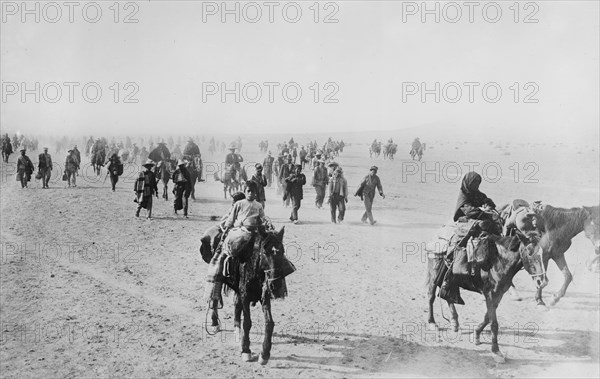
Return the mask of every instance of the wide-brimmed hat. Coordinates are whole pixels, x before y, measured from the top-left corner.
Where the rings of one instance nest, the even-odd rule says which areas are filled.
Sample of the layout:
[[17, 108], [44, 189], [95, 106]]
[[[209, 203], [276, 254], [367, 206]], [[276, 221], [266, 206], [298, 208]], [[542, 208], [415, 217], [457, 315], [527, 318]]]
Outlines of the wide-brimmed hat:
[[232, 142], [229, 146], [230, 151], [232, 149], [237, 149], [237, 144], [236, 146], [235, 142]]
[[[67, 151], [69, 152], [67, 153], [70, 153], [74, 151], [71, 149]], [[25, 149], [21, 149], [21, 151], [25, 151]]]
[[26, 151], [26, 149], [25, 148], [21, 148], [20, 151]]
[[154, 166], [155, 164], [152, 160], [148, 159], [142, 166], [146, 167], [147, 166]]
[[370, 168], [370, 172], [371, 170], [378, 171], [378, 167], [376, 166], [371, 166]]

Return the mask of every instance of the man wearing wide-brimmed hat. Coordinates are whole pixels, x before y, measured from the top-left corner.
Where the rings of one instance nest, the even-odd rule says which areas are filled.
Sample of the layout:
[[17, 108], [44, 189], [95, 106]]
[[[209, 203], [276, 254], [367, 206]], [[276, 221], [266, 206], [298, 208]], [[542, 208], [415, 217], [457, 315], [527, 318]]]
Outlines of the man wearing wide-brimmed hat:
[[186, 167], [186, 162], [180, 158], [177, 163], [177, 169], [173, 172], [172, 177], [175, 187], [173, 191], [175, 195], [174, 206], [174, 214], [177, 214], [177, 211], [183, 209], [185, 218], [188, 218], [188, 200], [191, 194], [192, 188], [192, 183], [190, 174]]
[[38, 159], [38, 165], [39, 175], [41, 176], [43, 187], [41, 187], [45, 189], [49, 188], [48, 185], [51, 176], [51, 172], [53, 168], [51, 156], [48, 152], [48, 147], [43, 147], [43, 153], [39, 154]]
[[363, 201], [365, 206], [365, 212], [360, 220], [364, 223], [366, 223], [368, 218], [370, 224], [373, 225], [377, 222], [373, 217], [372, 210], [372, 206], [375, 195], [375, 190], [377, 189], [380, 195], [385, 199], [380, 179], [377, 175], [378, 170], [378, 166], [372, 166], [368, 175], [365, 176], [355, 194], [355, 196], [360, 196]]
[[156, 178], [152, 170], [154, 163], [152, 160], [148, 160], [142, 165], [145, 169], [145, 171], [139, 173], [134, 186], [134, 191], [136, 194], [136, 201], [138, 205], [135, 216], [138, 217], [142, 208], [147, 209], [147, 219], [151, 219], [153, 200], [153, 195], [158, 196], [158, 191]]
[[301, 201], [303, 198], [303, 187], [306, 183], [306, 179], [305, 175], [301, 173], [302, 168], [301, 164], [296, 164], [293, 173], [285, 179], [287, 186], [286, 192], [291, 199], [293, 208], [291, 214], [290, 219], [294, 224], [298, 224], [298, 211], [301, 205]]
[[30, 181], [31, 175], [34, 170], [34, 166], [31, 160], [26, 154], [26, 150], [27, 149], [24, 148], [20, 149], [20, 155], [17, 161], [17, 180], [21, 182], [22, 188], [26, 188], [28, 187], [27, 183]]
[[120, 159], [117, 153], [113, 153], [109, 159], [109, 163], [107, 166], [108, 174], [109, 172], [112, 187], [112, 191], [115, 192], [115, 188], [118, 181], [119, 176], [123, 173], [123, 164]]
[[241, 166], [239, 165], [243, 162], [243, 158], [240, 154], [236, 154], [235, 151], [237, 148], [236, 142], [232, 142], [229, 147], [230, 152], [225, 159], [226, 171], [231, 173], [231, 175], [236, 179], [234, 180], [239, 181], [238, 174], [240, 170]]
[[325, 164], [324, 160], [318, 160], [318, 165], [313, 171], [312, 185], [315, 189], [316, 195], [315, 204], [318, 209], [322, 207], [325, 195], [325, 189], [329, 181], [327, 170], [324, 165]]
[[294, 165], [292, 162], [292, 156], [288, 154], [284, 155], [285, 163], [281, 166], [279, 174], [279, 181], [281, 186], [283, 190], [283, 195], [284, 207], [288, 207], [290, 203], [290, 197], [286, 190], [287, 185], [286, 184], [286, 179], [293, 173], [294, 169]]
[[260, 203], [264, 210], [265, 204], [266, 199], [264, 187], [267, 185], [267, 177], [263, 173], [263, 167], [260, 163], [256, 163], [255, 166], [256, 173], [252, 176], [251, 180], [256, 184], [256, 201]]

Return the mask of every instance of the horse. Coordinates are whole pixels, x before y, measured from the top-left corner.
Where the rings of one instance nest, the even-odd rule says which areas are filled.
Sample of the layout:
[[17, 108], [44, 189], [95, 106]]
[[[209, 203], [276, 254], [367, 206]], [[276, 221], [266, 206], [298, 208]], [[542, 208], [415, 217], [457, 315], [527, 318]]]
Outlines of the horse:
[[415, 157], [418, 157], [419, 162], [422, 158], [423, 154], [423, 145], [419, 145], [417, 148], [413, 148], [410, 152], [411, 160], [415, 160]]
[[94, 151], [91, 158], [91, 161], [94, 171], [98, 177], [100, 174], [101, 167], [103, 167], [105, 163], [106, 157], [106, 152], [105, 148], [101, 147]]
[[155, 166], [154, 171], [157, 181], [162, 180], [163, 184], [163, 198], [168, 202], [168, 183], [170, 179], [172, 174], [176, 169], [176, 161], [171, 159], [166, 159], [161, 161]]
[[384, 155], [384, 159], [389, 158], [387, 159], [393, 160], [394, 158], [394, 156], [397, 150], [397, 144], [391, 143], [389, 143], [385, 145], [383, 151]]
[[[250, 347], [250, 337], [249, 333], [252, 325], [250, 307], [260, 301], [265, 321], [264, 337], [261, 352], [258, 357], [258, 362], [262, 365], [267, 364], [270, 357], [273, 331], [275, 325], [271, 311], [271, 299], [284, 299], [287, 295], [285, 277], [295, 271], [295, 267], [286, 259], [283, 242], [284, 226], [280, 230], [261, 228], [243, 251], [237, 257], [230, 260], [232, 269], [229, 277], [224, 277], [223, 283], [235, 292], [234, 309], [234, 329], [241, 337], [241, 356], [243, 361], [248, 362], [254, 360]], [[219, 325], [218, 310], [210, 307], [212, 324], [219, 331]], [[210, 262], [210, 258], [203, 256], [203, 260]], [[214, 255], [215, 251], [209, 253]]]
[[[542, 250], [539, 245], [542, 237], [538, 232], [523, 233], [517, 230], [516, 235], [502, 237], [493, 235], [482, 238], [480, 243], [475, 249], [475, 256], [482, 257], [479, 275], [472, 277], [461, 277], [457, 278], [460, 287], [466, 290], [482, 293], [485, 297], [487, 310], [483, 321], [475, 330], [475, 344], [480, 345], [480, 335], [484, 328], [491, 322], [492, 338], [492, 352], [502, 359], [498, 345], [498, 330], [499, 326], [496, 314], [496, 310], [503, 296], [511, 286], [513, 278], [523, 266], [535, 282], [538, 289], [542, 288], [547, 285], [546, 271], [542, 261]], [[428, 323], [432, 329], [437, 328], [433, 313], [433, 305], [436, 295], [436, 289], [438, 285], [436, 278], [439, 270], [444, 269], [444, 259], [442, 254], [428, 255], [427, 278], [429, 306], [429, 316]], [[459, 329], [458, 316], [453, 303], [447, 302], [452, 314], [452, 324], [456, 333]]]
[[183, 157], [188, 159], [188, 163], [187, 167], [190, 174], [191, 180], [192, 189], [190, 197], [195, 201], [195, 185], [198, 180], [198, 182], [202, 181], [203, 165], [202, 160], [200, 155], [194, 155], [190, 157], [188, 155]]
[[8, 163], [9, 156], [13, 153], [12, 145], [11, 144], [10, 139], [7, 137], [2, 139], [2, 158], [6, 164], [7, 163]]
[[374, 155], [377, 157], [379, 157], [381, 153], [381, 145], [375, 141], [374, 140], [369, 149], [370, 158], [374, 157], [372, 156]]
[[[600, 215], [599, 206], [585, 207], [577, 207], [569, 209], [554, 207], [547, 205], [540, 205], [533, 208], [535, 212], [543, 219], [544, 223], [545, 234], [539, 244], [544, 252], [543, 262], [546, 269], [550, 258], [554, 261], [563, 274], [564, 280], [562, 287], [553, 297], [551, 305], [555, 304], [564, 296], [569, 285], [572, 280], [572, 275], [567, 265], [564, 255], [571, 245], [571, 239], [583, 231], [585, 235], [593, 244], [595, 249], [595, 257], [589, 264], [588, 269], [591, 269], [591, 265], [600, 258]], [[542, 289], [538, 288], [535, 298], [538, 305], [545, 305], [542, 296]]]
[[215, 180], [223, 182], [224, 198], [227, 199], [227, 193], [231, 197], [233, 197], [233, 192], [240, 191], [243, 185], [247, 180], [247, 174], [243, 166], [237, 170], [233, 167], [226, 170], [220, 179], [216, 171], [214, 175]]

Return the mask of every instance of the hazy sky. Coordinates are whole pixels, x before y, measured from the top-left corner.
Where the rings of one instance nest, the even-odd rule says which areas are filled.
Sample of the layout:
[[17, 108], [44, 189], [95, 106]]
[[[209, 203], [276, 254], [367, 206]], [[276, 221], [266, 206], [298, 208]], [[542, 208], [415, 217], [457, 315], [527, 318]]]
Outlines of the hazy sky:
[[[383, 130], [428, 125], [458, 125], [471, 127], [474, 133], [485, 133], [486, 128], [504, 128], [508, 134], [525, 129], [548, 133], [567, 130], [577, 134], [599, 129], [599, 3], [595, 1], [552, 1], [520, 3], [517, 24], [511, 2], [498, 2], [503, 13], [496, 24], [485, 20], [482, 13], [487, 2], [479, 2], [469, 23], [469, 8], [458, 2], [463, 16], [455, 23], [446, 21], [457, 16], [456, 7], [440, 1], [440, 23], [431, 14], [422, 23], [421, 2], [352, 1], [320, 2], [317, 24], [314, 1], [296, 2], [303, 12], [297, 23], [290, 22], [297, 15], [294, 3], [274, 2], [273, 23], [269, 22], [269, 7], [262, 1], [255, 7], [240, 1], [239, 23], [229, 14], [224, 24], [221, 20], [221, 2], [177, 1], [136, 2], [136, 8], [121, 1], [117, 17], [113, 1], [97, 2], [103, 13], [96, 23], [86, 21], [81, 13], [86, 1], [74, 7], [73, 22], [69, 22], [69, 8], [58, 1], [62, 15], [56, 23], [48, 22], [57, 17], [56, 9], [40, 2], [40, 23], [35, 23], [34, 14], [23, 16], [21, 2], [3, 2], [1, 31], [2, 131], [66, 133], [163, 133], [216, 132], [249, 133]], [[216, 83], [233, 90], [239, 81], [241, 100], [237, 104], [232, 93], [222, 103], [221, 94], [207, 95], [207, 90], [220, 91], [204, 83]], [[440, 82], [440, 102], [436, 104], [433, 93], [423, 101], [415, 88], [406, 83], [424, 83], [431, 90]], [[82, 97], [82, 86], [94, 82], [102, 89], [102, 96], [95, 104]], [[32, 93], [22, 102], [22, 82], [31, 90], [40, 82], [40, 103]], [[469, 102], [467, 81], [475, 83], [473, 103]], [[69, 86], [64, 82], [75, 82], [73, 103], [69, 102]], [[486, 5], [488, 20], [495, 18], [495, 7]], [[95, 6], [87, 5], [88, 20], [95, 18]], [[492, 103], [496, 86], [503, 90], [498, 102]], [[56, 87], [49, 83], [58, 82], [63, 95], [56, 102]], [[324, 103], [325, 97], [335, 91], [336, 103]], [[259, 22], [251, 23], [258, 7], [263, 12]], [[256, 85], [244, 85], [255, 82], [263, 93], [255, 104]], [[520, 84], [518, 103], [514, 103], [515, 81]], [[297, 86], [303, 91], [299, 101], [292, 103]], [[114, 103], [115, 83], [120, 83], [118, 103]], [[138, 23], [123, 23], [125, 17], [131, 13]], [[455, 104], [456, 86], [457, 82], [463, 96]], [[318, 102], [314, 103], [315, 81], [320, 88]], [[488, 82], [488, 100], [482, 96], [482, 87]], [[282, 87], [288, 82], [288, 99], [282, 96]], [[90, 100], [96, 95], [93, 85], [87, 89]], [[274, 88], [274, 103], [269, 103], [269, 88]], [[323, 23], [327, 14], [338, 23]], [[527, 94], [539, 103], [524, 103]], [[124, 103], [126, 94], [139, 102]], [[528, 15], [538, 23], [523, 23]], [[233, 10], [237, 2], [228, 1], [228, 7]], [[29, 9], [34, 9], [36, 2], [28, 2]], [[287, 22], [282, 14], [287, 4]], [[437, 3], [428, 2], [431, 10]], [[278, 82], [270, 87], [265, 82]]]

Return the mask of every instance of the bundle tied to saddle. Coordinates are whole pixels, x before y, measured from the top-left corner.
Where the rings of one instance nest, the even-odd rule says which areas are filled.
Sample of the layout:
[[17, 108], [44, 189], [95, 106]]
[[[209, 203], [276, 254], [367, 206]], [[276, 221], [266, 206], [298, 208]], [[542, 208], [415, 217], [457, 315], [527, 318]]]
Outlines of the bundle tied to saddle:
[[[429, 258], [437, 258], [441, 259], [445, 257], [452, 262], [452, 273], [456, 275], [471, 275], [471, 265], [473, 265], [487, 271], [490, 267], [489, 261], [496, 248], [494, 241], [492, 241], [486, 232], [481, 233], [481, 230], [489, 229], [488, 222], [469, 219], [465, 221], [460, 220], [452, 224], [444, 225], [433, 240], [425, 244], [425, 248]], [[436, 283], [441, 285], [446, 272], [449, 267], [440, 264]]]

